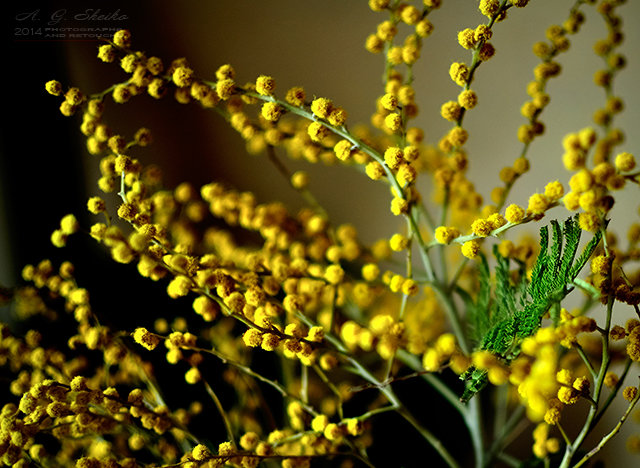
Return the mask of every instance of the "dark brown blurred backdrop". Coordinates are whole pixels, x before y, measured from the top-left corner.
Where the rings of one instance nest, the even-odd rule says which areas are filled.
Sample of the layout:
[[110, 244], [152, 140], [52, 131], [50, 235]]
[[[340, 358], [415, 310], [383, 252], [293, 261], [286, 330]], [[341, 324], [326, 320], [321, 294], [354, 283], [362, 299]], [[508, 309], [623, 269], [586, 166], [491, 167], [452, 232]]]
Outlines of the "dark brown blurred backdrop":
[[[85, 151], [78, 118], [64, 118], [58, 111], [58, 99], [44, 93], [44, 81], [57, 78], [66, 86], [77, 85], [87, 92], [96, 92], [126, 76], [114, 65], [101, 64], [96, 57], [97, 41], [71, 38], [53, 39], [37, 33], [39, 28], [127, 28], [133, 32], [133, 47], [169, 61], [185, 56], [199, 75], [211, 78], [218, 66], [229, 62], [236, 68], [238, 82], [253, 81], [260, 73], [275, 76], [279, 94], [294, 85], [303, 85], [309, 95], [328, 96], [349, 112], [348, 125], [367, 121], [381, 92], [382, 58], [364, 51], [364, 39], [386, 15], [369, 11], [366, 1], [326, 0], [235, 0], [195, 1], [144, 0], [139, 2], [109, 1], [14, 2], [3, 6], [4, 41], [2, 146], [0, 156], [0, 284], [17, 285], [21, 266], [44, 258], [71, 259], [87, 269], [97, 265], [120, 276], [123, 267], [102, 263], [105, 257], [91, 241], [72, 238], [69, 249], [57, 250], [48, 241], [63, 214], [75, 212], [86, 227], [92, 220], [84, 208], [87, 197], [98, 193], [95, 181], [97, 159]], [[168, 97], [159, 103], [145, 97], [134, 100], [120, 111], [111, 103], [109, 123], [129, 136], [141, 125], [151, 128], [156, 142], [141, 154], [142, 161], [161, 164], [169, 187], [188, 180], [197, 185], [224, 179], [241, 190], [252, 190], [262, 202], [282, 198], [295, 210], [304, 205], [265, 158], [246, 155], [243, 143], [215, 112], [178, 104]], [[478, 70], [474, 87], [479, 95], [479, 106], [464, 118], [469, 132], [470, 177], [487, 200], [501, 166], [511, 164], [522, 148], [515, 135], [523, 120], [518, 110], [527, 97], [525, 88], [538, 61], [531, 52], [532, 43], [543, 39], [546, 27], [564, 20], [574, 0], [532, 0], [524, 10], [511, 9], [507, 20], [494, 28], [495, 57]], [[552, 101], [541, 117], [547, 128], [545, 137], [535, 141], [529, 153], [533, 170], [520, 180], [510, 201], [524, 205], [529, 195], [556, 178], [566, 183], [570, 177], [561, 164], [563, 134], [591, 125], [591, 113], [605, 102], [601, 91], [593, 86], [592, 74], [603, 65], [592, 52], [592, 44], [607, 33], [593, 7], [584, 7], [588, 19], [567, 53], [560, 55], [563, 74], [548, 85]], [[456, 97], [458, 89], [447, 76], [451, 61], [469, 61], [470, 54], [456, 44], [457, 30], [484, 22], [473, 1], [445, 0], [442, 8], [430, 16], [436, 31], [424, 44], [421, 59], [415, 67], [417, 98], [421, 113], [416, 122], [435, 143], [450, 125], [438, 116], [441, 103]], [[307, 169], [312, 175], [310, 188], [337, 223], [353, 222], [366, 242], [393, 233], [398, 223], [389, 212], [388, 190], [353, 170], [286, 161], [292, 169]], [[614, 82], [615, 93], [625, 98], [626, 108], [616, 122], [628, 135], [620, 149], [640, 155], [640, 95], [636, 89], [640, 78], [640, 1], [630, 1], [618, 10], [625, 20], [626, 41], [621, 49], [630, 63]], [[638, 190], [631, 188], [613, 211], [614, 223], [623, 227], [638, 214]], [[619, 435], [607, 448], [615, 456], [624, 452], [624, 435]], [[110, 19], [96, 20], [95, 14], [108, 15]]]

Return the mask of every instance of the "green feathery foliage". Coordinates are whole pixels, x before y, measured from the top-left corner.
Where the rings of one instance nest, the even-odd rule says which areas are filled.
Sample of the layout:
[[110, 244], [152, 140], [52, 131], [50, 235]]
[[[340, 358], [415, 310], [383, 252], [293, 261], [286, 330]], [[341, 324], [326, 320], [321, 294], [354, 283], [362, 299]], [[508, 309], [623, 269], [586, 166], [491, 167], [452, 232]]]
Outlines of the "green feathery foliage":
[[[471, 339], [475, 341], [480, 349], [492, 352], [505, 362], [509, 362], [519, 354], [519, 345], [523, 339], [533, 335], [539, 328], [543, 317], [550, 308], [559, 304], [574, 287], [574, 282], [595, 249], [601, 238], [601, 232], [596, 233], [576, 261], [576, 255], [580, 241], [581, 230], [576, 219], [570, 217], [562, 224], [555, 220], [551, 221], [552, 241], [549, 247], [549, 229], [546, 225], [540, 229], [540, 251], [531, 273], [531, 278], [528, 282], [522, 265], [520, 265], [520, 282], [516, 285], [512, 284], [509, 271], [509, 259], [502, 257], [496, 247], [493, 252], [496, 259], [494, 293], [490, 293], [490, 276], [488, 264], [484, 256], [479, 266], [481, 286], [478, 296], [475, 301], [467, 299]], [[460, 377], [466, 382], [461, 401], [466, 402], [486, 385], [487, 371], [472, 367]]]

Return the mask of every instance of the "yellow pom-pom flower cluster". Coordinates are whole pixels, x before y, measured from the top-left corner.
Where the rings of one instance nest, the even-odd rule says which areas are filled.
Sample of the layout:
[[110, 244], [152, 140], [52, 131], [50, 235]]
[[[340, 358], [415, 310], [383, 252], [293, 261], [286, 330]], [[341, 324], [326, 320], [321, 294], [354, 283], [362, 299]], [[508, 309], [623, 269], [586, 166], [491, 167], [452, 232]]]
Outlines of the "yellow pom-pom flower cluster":
[[[636, 160], [613, 121], [626, 105], [613, 86], [627, 59], [616, 50], [624, 37], [617, 2], [604, 0], [595, 7], [609, 31], [593, 48], [606, 64], [588, 80], [604, 91], [603, 103], [593, 116], [593, 126], [566, 135], [555, 160], [572, 174], [543, 182], [527, 197], [515, 192], [522, 177], [536, 167], [535, 140], [546, 133], [541, 117], [555, 89], [547, 83], [562, 73], [558, 56], [569, 49], [592, 1], [578, 3], [532, 47], [537, 63], [522, 106], [515, 159], [499, 163], [496, 186], [485, 195], [468, 176], [477, 158], [467, 114], [482, 111], [476, 77], [491, 67], [501, 23], [528, 4], [528, 0], [481, 0], [472, 7], [485, 24], [467, 24], [449, 34], [458, 53], [468, 54], [445, 62], [453, 93], [434, 101], [446, 128], [436, 136], [416, 126], [423, 102], [419, 60], [430, 41], [441, 0], [406, 2], [369, 0], [369, 10], [381, 15], [362, 45], [382, 60], [382, 82], [368, 124], [356, 125], [333, 99], [296, 85], [280, 91], [270, 73], [244, 83], [230, 63], [204, 74], [184, 57], [169, 62], [137, 49], [129, 31], [121, 30], [97, 49], [97, 57], [125, 76], [102, 91], [90, 92], [49, 80], [44, 89], [57, 99], [63, 116], [75, 115], [88, 152], [96, 157], [99, 192], [85, 203], [91, 221], [85, 233], [103, 247], [114, 262], [156, 283], [150, 293], [132, 282], [107, 278], [122, 311], [75, 282], [73, 265], [65, 261], [57, 270], [49, 260], [25, 267], [21, 275], [29, 286], [0, 291], [1, 302], [13, 300], [16, 319], [72, 325], [58, 335], [28, 330], [23, 338], [14, 337], [8, 326], [0, 325], [0, 365], [6, 372], [11, 402], [3, 406], [0, 456], [6, 465], [111, 466], [134, 467], [150, 456], [149, 463], [190, 468], [228, 464], [251, 468], [275, 462], [291, 468], [306, 467], [322, 456], [385, 466], [413, 462], [425, 449], [401, 446], [391, 454], [366, 449], [389, 434], [377, 422], [384, 411], [408, 422], [447, 465], [458, 466], [458, 454], [440, 442], [441, 428], [423, 423], [411, 397], [431, 386], [437, 391], [432, 404], [448, 403], [464, 416], [477, 466], [492, 466], [510, 434], [482, 433], [481, 422], [509, 413], [508, 429], [523, 416], [534, 422], [532, 454], [547, 461], [558, 452], [564, 466], [585, 463], [601, 448], [589, 449], [586, 436], [615, 397], [625, 399], [629, 413], [638, 400], [638, 388], [626, 380], [640, 360], [640, 321], [617, 322], [619, 309], [636, 310], [640, 300], [637, 265], [640, 224], [631, 224], [626, 242], [611, 233], [614, 194], [639, 182]], [[248, 153], [271, 164], [300, 204], [294, 211], [280, 201], [261, 201], [259, 194], [232, 188], [222, 181], [169, 184], [145, 153], [153, 138], [147, 127], [128, 129], [108, 123], [113, 113], [146, 95], [155, 101], [168, 98], [218, 115], [238, 134]], [[305, 166], [318, 163], [350, 170], [384, 187], [391, 215], [376, 239], [337, 218], [311, 182], [316, 173]], [[558, 261], [553, 272], [544, 257], [572, 253], [571, 229], [555, 230], [548, 250], [539, 255], [537, 237], [505, 238], [564, 209], [578, 214], [580, 228], [596, 234], [590, 260], [575, 254], [574, 261], [591, 269], [565, 282], [567, 263]], [[222, 423], [221, 439], [204, 442], [190, 424], [209, 401]], [[83, 232], [84, 219], [65, 215], [49, 238], [59, 248]], [[197, 395], [180, 409], [163, 399], [164, 372], [175, 376], [176, 391]], [[582, 431], [564, 431], [565, 407], [587, 413]], [[465, 406], [451, 381], [462, 378], [466, 394], [485, 391], [488, 397]], [[571, 292], [587, 296], [582, 309], [566, 311], [563, 300]], [[364, 204], [369, 195], [353, 189], [344, 200]], [[379, 218], [365, 203], [362, 216]], [[164, 293], [160, 307], [149, 295]], [[588, 314], [601, 305], [605, 314]]]

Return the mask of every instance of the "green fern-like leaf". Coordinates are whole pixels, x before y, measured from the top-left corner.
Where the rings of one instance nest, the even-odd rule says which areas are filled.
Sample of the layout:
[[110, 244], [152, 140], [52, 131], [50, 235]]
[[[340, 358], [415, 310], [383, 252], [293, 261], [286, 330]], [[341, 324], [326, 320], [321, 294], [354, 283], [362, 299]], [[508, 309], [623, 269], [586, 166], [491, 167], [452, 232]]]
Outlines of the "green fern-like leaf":
[[478, 264], [478, 272], [479, 290], [477, 295], [475, 301], [468, 295], [464, 296], [467, 307], [467, 313], [468, 333], [472, 343], [479, 343], [482, 338], [492, 327], [489, 310], [491, 305], [491, 282], [489, 266], [486, 257], [482, 254], [481, 260]]
[[509, 259], [503, 257], [499, 252], [497, 246], [494, 246], [494, 256], [496, 257], [495, 284], [496, 309], [494, 313], [495, 316], [493, 322], [496, 323], [510, 317], [516, 307], [516, 291], [511, 282], [509, 263]]
[[540, 230], [540, 251], [531, 273], [531, 281], [527, 292], [532, 296], [539, 292], [539, 288], [542, 283], [543, 269], [548, 263], [548, 228], [544, 225]]
[[[540, 252], [532, 270], [530, 283], [525, 288], [523, 283], [518, 288], [511, 284], [509, 273], [509, 260], [502, 257], [494, 250], [497, 262], [495, 273], [496, 280], [493, 307], [485, 310], [485, 322], [489, 323], [490, 327], [480, 341], [480, 349], [491, 351], [504, 361], [509, 362], [518, 355], [520, 342], [525, 338], [534, 334], [540, 326], [543, 317], [552, 307], [557, 314], [561, 300], [574, 288], [574, 282], [600, 241], [601, 232], [596, 233], [583, 250], [579, 258], [575, 260], [580, 241], [581, 231], [576, 218], [569, 218], [562, 225], [556, 221], [551, 221], [552, 238], [549, 246], [549, 229], [545, 226], [540, 229]], [[486, 385], [487, 373], [472, 368], [460, 377], [467, 382], [460, 401], [466, 402]], [[480, 310], [476, 307], [474, 311], [476, 322], [482, 321], [477, 316]], [[516, 308], [518, 295], [520, 307]]]
[[[539, 327], [542, 317], [551, 306], [560, 302], [573, 288], [574, 281], [579, 273], [594, 251], [601, 237], [601, 232], [596, 233], [584, 249], [578, 260], [574, 261], [580, 240], [581, 230], [575, 218], [568, 218], [561, 228], [557, 221], [551, 221], [553, 232], [552, 244], [548, 253], [541, 251], [533, 270], [537, 274], [532, 276], [528, 291], [530, 298], [529, 304], [514, 314], [514, 318], [517, 322], [516, 329], [521, 338], [529, 336], [535, 332]], [[548, 236], [548, 230], [541, 228], [541, 246], [545, 245], [545, 235]]]

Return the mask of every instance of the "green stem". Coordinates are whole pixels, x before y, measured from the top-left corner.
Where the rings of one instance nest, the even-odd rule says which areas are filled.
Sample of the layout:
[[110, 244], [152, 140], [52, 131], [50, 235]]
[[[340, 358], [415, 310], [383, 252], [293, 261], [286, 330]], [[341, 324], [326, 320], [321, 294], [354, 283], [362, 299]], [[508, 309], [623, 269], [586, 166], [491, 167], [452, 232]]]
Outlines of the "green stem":
[[577, 468], [581, 466], [602, 449], [603, 446], [613, 437], [617, 434], [624, 423], [628, 417], [640, 397], [640, 391], [636, 393], [636, 395], [631, 401], [627, 409], [614, 428], [606, 435], [602, 438], [596, 447], [595, 447], [582, 458], [573, 468]]
[[126, 196], [125, 183], [125, 171], [122, 171], [120, 181], [120, 191], [116, 194], [122, 199], [124, 204], [128, 203]]
[[[410, 243], [406, 251], [406, 277], [411, 279], [413, 276], [412, 252], [411, 243]], [[403, 294], [402, 296], [400, 308], [398, 315], [398, 323], [403, 321], [407, 306], [409, 297], [407, 294]], [[393, 369], [393, 365], [396, 357], [397, 349], [395, 349], [392, 355], [387, 362], [387, 369], [386, 369], [384, 381], [387, 381], [390, 377]]]
[[[385, 374], [383, 381], [386, 381], [390, 379], [393, 368], [393, 365], [395, 361], [398, 350], [396, 349], [391, 357], [387, 360], [387, 364]], [[402, 296], [400, 309], [399, 313], [398, 322], [402, 322], [406, 309], [408, 301], [408, 295], [404, 294]]]
[[617, 395], [624, 382], [632, 363], [632, 361], [629, 357], [626, 362], [625, 367], [615, 387], [611, 391], [607, 399], [604, 404], [600, 407], [598, 412], [594, 418], [591, 423], [592, 428], [595, 427], [598, 422], [604, 414]]
[[467, 341], [466, 335], [463, 329], [461, 320], [452, 297], [446, 286], [434, 282], [431, 286], [438, 296], [445, 309], [449, 323], [450, 323], [459, 345], [463, 353], [468, 355], [471, 350]]
[[424, 204], [425, 203], [419, 202], [417, 209], [419, 212], [419, 214], [423, 216], [425, 220], [427, 227], [430, 231], [434, 231], [437, 226], [436, 226], [434, 221], [431, 215]]
[[[448, 270], [447, 265], [445, 254], [445, 245], [438, 244], [438, 254], [440, 262], [440, 278], [443, 283], [447, 283], [448, 274]], [[450, 194], [450, 187], [447, 185], [445, 188], [444, 199], [442, 204], [442, 208], [440, 222], [440, 226], [446, 226], [449, 206]]]
[[188, 348], [203, 353], [210, 354], [221, 360], [224, 364], [228, 364], [242, 372], [263, 382], [274, 388], [277, 391], [285, 398], [287, 398], [298, 401], [306, 411], [315, 416], [319, 413], [311, 406], [301, 399], [296, 397], [288, 392], [282, 385], [252, 370], [251, 368], [229, 358], [223, 355], [216, 350], [193, 347], [194, 348]]
[[561, 424], [558, 422], [556, 425], [556, 426], [561, 434], [565, 443], [567, 446], [571, 445], [571, 442], [568, 436], [564, 430]]
[[594, 382], [597, 377], [597, 374], [587, 355], [585, 353], [581, 345], [577, 343], [576, 343], [574, 347], [586, 366], [594, 380]]
[[202, 379], [206, 390], [214, 402], [215, 405], [223, 420], [227, 434], [228, 439], [232, 444], [235, 448], [237, 446], [231, 425], [230, 421], [227, 414], [222, 405], [217, 395], [213, 389], [206, 380]]
[[[459, 396], [455, 393], [434, 374], [421, 372], [420, 376], [426, 381], [448, 401], [454, 409], [460, 413], [464, 422], [467, 427], [472, 441], [477, 467], [482, 467], [484, 464], [484, 447], [481, 426], [481, 410], [478, 399], [471, 400], [467, 406], [463, 405], [460, 401]], [[399, 350], [397, 355], [398, 359], [417, 372], [422, 370], [422, 366], [419, 359], [415, 356], [403, 350]]]
[[448, 292], [452, 292], [455, 288], [458, 282], [459, 277], [460, 277], [464, 270], [469, 260], [469, 259], [465, 257], [460, 263], [453, 277], [449, 283], [447, 290]]
[[334, 395], [335, 395], [338, 402], [338, 406], [337, 408], [339, 417], [341, 420], [344, 419], [343, 408], [343, 400], [342, 396], [336, 386], [333, 384], [325, 373], [318, 365], [314, 364], [313, 368], [316, 373]]
[[[428, 255], [428, 247], [425, 242], [421, 235], [419, 227], [415, 219], [415, 215], [406, 215], [409, 222], [412, 233], [414, 234], [419, 246], [419, 251], [425, 271], [427, 276], [427, 280], [430, 282], [434, 281], [436, 278], [430, 259]], [[415, 207], [412, 211], [415, 213]]]
[[356, 419], [363, 421], [368, 419], [376, 415], [381, 414], [386, 412], [395, 411], [397, 408], [393, 405], [389, 405], [391, 406], [386, 406], [379, 408], [374, 409], [367, 412], [357, 417]]
[[[386, 164], [383, 157], [372, 147], [354, 136], [343, 126], [337, 127], [323, 121], [322, 124], [331, 131], [342, 138], [348, 141], [356, 148], [365, 153], [381, 165], [392, 188], [394, 193], [398, 196], [403, 196], [403, 190], [392, 171]], [[416, 219], [417, 213], [414, 206], [409, 214], [406, 215], [410, 225], [412, 233], [418, 242], [422, 258], [428, 278], [431, 282], [435, 277], [430, 259], [428, 257], [426, 244], [423, 238]], [[284, 101], [276, 99], [270, 96], [263, 96], [257, 93], [241, 90], [248, 96], [264, 101], [277, 103], [289, 112], [311, 121], [318, 121], [315, 115], [311, 112], [301, 107], [294, 106]]]
[[585, 422], [582, 429], [576, 438], [572, 443], [567, 443], [562, 462], [559, 468], [568, 468], [573, 456], [574, 456], [593, 426], [593, 421], [596, 416], [598, 409], [598, 404], [604, 382], [604, 378], [608, 369], [610, 360], [609, 349], [609, 333], [611, 325], [611, 321], [614, 298], [610, 296], [607, 306], [607, 312], [605, 330], [602, 334], [602, 361], [596, 381], [592, 399], [596, 404], [591, 406]]
[[[512, 435], [515, 428], [520, 422], [524, 413], [525, 408], [520, 404], [511, 414], [509, 418], [500, 428], [484, 460], [485, 464], [484, 466], [489, 466], [494, 457], [501, 453], [508, 444], [507, 438]], [[472, 402], [475, 398], [471, 400]]]
[[301, 397], [300, 395], [301, 400], [308, 404], [308, 368], [306, 365], [302, 365], [301, 368]]
[[402, 416], [425, 438], [440, 455], [443, 459], [450, 467], [455, 468], [459, 467], [459, 465], [448, 452], [439, 440], [432, 433], [422, 426], [419, 423], [407, 409], [401, 406], [397, 411]]
[[480, 402], [480, 398], [473, 398], [468, 403], [468, 410], [464, 418], [467, 425], [474, 449], [475, 463], [476, 467], [480, 468], [484, 466], [485, 453], [484, 448], [484, 441], [482, 435], [482, 416]]
[[508, 417], [509, 400], [508, 396], [510, 389], [508, 385], [504, 385], [496, 388], [492, 395], [495, 409], [493, 428], [493, 440], [497, 441], [502, 433], [504, 427], [505, 427]]
[[450, 468], [457, 468], [459, 465], [447, 450], [439, 439], [432, 434], [429, 430], [422, 426], [406, 408], [401, 402], [389, 386], [384, 386], [365, 368], [355, 359], [350, 356], [346, 356], [347, 360], [353, 367], [353, 372], [360, 376], [375, 386], [377, 386], [391, 404], [396, 407], [396, 411], [418, 431], [423, 437], [438, 453]]
[[505, 453], [499, 453], [496, 457], [506, 464], [510, 466], [510, 467], [517, 468], [521, 466], [522, 464], [519, 460], [512, 456]]
[[[344, 359], [353, 367], [346, 369], [358, 375], [379, 389], [387, 399], [407, 421], [411, 423], [421, 434], [436, 450], [451, 468], [459, 466], [439, 440], [425, 428], [420, 425], [403, 406], [401, 402], [389, 386], [381, 384], [366, 368], [350, 355], [344, 345], [331, 333], [327, 333], [324, 338], [335, 347], [337, 351], [341, 353]], [[307, 325], [312, 322], [302, 314], [296, 314]], [[404, 351], [399, 351], [400, 356], [404, 355]], [[443, 392], [446, 387], [442, 386]], [[459, 400], [456, 404], [460, 405]], [[447, 389], [450, 393], [452, 395], [451, 391]]]
[[[436, 375], [429, 373], [421, 373], [420, 376], [445, 398], [451, 405], [455, 409], [464, 417], [468, 410], [459, 400], [459, 396], [440, 380]], [[422, 371], [422, 365], [419, 358], [412, 354], [404, 350], [398, 350], [397, 357], [401, 362], [417, 372]]]

